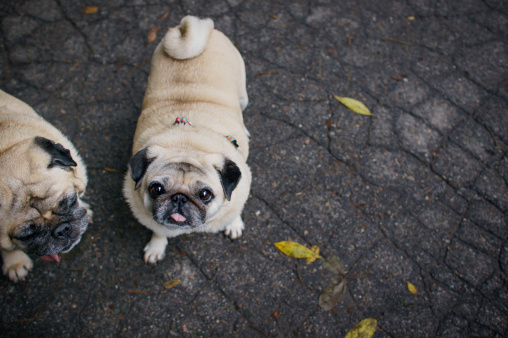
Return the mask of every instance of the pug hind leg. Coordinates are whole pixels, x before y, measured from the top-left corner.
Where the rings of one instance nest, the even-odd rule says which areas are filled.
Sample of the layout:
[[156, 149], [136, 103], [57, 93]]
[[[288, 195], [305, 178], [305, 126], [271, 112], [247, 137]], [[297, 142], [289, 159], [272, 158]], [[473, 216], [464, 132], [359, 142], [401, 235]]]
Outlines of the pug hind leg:
[[239, 238], [242, 234], [244, 227], [244, 223], [239, 215], [235, 220], [234, 220], [227, 226], [225, 230], [225, 234], [229, 236], [233, 239]]
[[33, 262], [23, 251], [19, 250], [15, 250], [11, 251], [1, 250], [3, 262], [3, 274], [8, 276], [13, 282], [23, 281], [33, 267]]
[[150, 264], [154, 264], [158, 261], [162, 260], [165, 255], [165, 250], [168, 243], [167, 237], [158, 234], [154, 232], [149, 243], [145, 246], [144, 250], [145, 254], [144, 255], [144, 259], [145, 263]]

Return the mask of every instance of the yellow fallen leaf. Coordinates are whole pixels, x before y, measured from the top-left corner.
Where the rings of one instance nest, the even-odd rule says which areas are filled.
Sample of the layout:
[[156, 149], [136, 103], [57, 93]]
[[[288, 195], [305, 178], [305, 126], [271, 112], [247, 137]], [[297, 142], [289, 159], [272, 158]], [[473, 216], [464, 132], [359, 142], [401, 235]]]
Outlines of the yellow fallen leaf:
[[411, 294], [416, 295], [417, 294], [417, 290], [415, 286], [412, 283], [408, 282], [407, 281], [407, 286], [409, 291]]
[[98, 7], [96, 6], [86, 6], [84, 10], [84, 13], [87, 14], [94, 14], [98, 12]]
[[180, 283], [180, 279], [171, 279], [173, 280], [166, 281], [163, 285], [164, 288], [166, 289], [170, 289], [174, 287], [175, 286]]
[[159, 26], [154, 26], [149, 32], [147, 36], [147, 44], [149, 44], [154, 41], [157, 37], [157, 31], [161, 29], [160, 28]]
[[368, 108], [361, 102], [355, 99], [350, 98], [348, 97], [344, 97], [334, 96], [335, 99], [340, 102], [344, 105], [349, 109], [358, 114], [376, 117], [376, 116], [372, 114]]
[[290, 257], [295, 258], [307, 258], [307, 264], [311, 263], [317, 259], [322, 258], [319, 254], [319, 249], [317, 246], [313, 246], [312, 249], [308, 249], [308, 248], [298, 243], [290, 241], [282, 241], [274, 244], [281, 252]]
[[377, 320], [373, 318], [368, 318], [363, 320], [357, 324], [349, 331], [345, 337], [346, 338], [369, 338], [373, 336], [376, 330], [377, 326]]
[[414, 21], [415, 19], [415, 17], [413, 16], [409, 16], [407, 19], [410, 21]]
[[313, 246], [312, 246], [310, 250], [314, 253], [314, 256], [305, 258], [307, 259], [307, 264], [309, 264], [313, 262], [317, 259], [321, 257], [319, 254], [320, 249], [319, 248], [319, 247], [315, 245]]

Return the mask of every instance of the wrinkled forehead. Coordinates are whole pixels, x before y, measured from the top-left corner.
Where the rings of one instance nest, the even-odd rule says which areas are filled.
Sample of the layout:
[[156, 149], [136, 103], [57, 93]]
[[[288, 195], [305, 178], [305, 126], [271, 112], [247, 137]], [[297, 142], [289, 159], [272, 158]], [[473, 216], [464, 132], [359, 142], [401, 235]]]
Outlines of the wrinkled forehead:
[[193, 173], [202, 175], [206, 173], [206, 169], [187, 162], [170, 162], [168, 163], [163, 163], [161, 166], [161, 170], [169, 172], [184, 172], [188, 174], [193, 174]]
[[24, 187], [24, 189], [19, 189], [24, 192], [24, 194], [27, 199], [45, 199], [49, 203], [54, 200], [58, 200], [61, 196], [67, 193], [74, 191], [74, 189], [71, 181], [63, 178], [59, 178], [58, 175], [44, 175], [40, 181], [27, 183]]
[[68, 181], [49, 176], [42, 180], [34, 184], [29, 185], [28, 192], [32, 198], [41, 198], [48, 199], [54, 196], [59, 196], [72, 188], [72, 186]]
[[163, 162], [159, 163], [155, 163], [153, 170], [150, 170], [151, 174], [147, 176], [149, 180], [155, 180], [164, 177], [164, 183], [171, 185], [177, 183], [188, 185], [197, 181], [207, 181], [216, 177], [218, 180], [218, 175], [212, 166], [196, 166], [195, 164], [186, 162]]

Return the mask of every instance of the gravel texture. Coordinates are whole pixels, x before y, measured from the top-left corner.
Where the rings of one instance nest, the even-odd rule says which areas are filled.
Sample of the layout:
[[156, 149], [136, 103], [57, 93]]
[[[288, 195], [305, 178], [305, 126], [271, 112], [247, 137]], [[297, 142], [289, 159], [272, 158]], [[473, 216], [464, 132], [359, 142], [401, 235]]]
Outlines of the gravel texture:
[[[94, 220], [81, 244], [57, 265], [36, 259], [33, 272], [20, 284], [0, 278], [0, 336], [77, 337], [170, 337], [174, 336], [239, 337], [341, 337], [363, 318], [374, 317], [379, 323], [374, 337], [500, 337], [508, 335], [508, 4], [503, 0], [299, 1], [222, 0], [218, 1], [149, 1], [7, 0], [0, 3], [0, 87], [33, 106], [36, 111], [63, 131], [73, 141], [87, 163], [90, 180], [86, 198], [94, 210]], [[250, 103], [243, 116], [252, 136], [249, 163], [254, 174], [251, 195], [242, 214], [247, 227], [242, 237], [234, 242], [222, 234], [199, 234], [171, 239], [166, 258], [154, 267], [143, 263], [142, 251], [151, 234], [134, 219], [120, 192], [147, 80], [151, 55], [166, 29], [177, 24], [186, 13], [210, 18], [235, 44], [245, 58]], [[347, 287], [334, 310], [324, 311], [317, 302], [321, 293], [337, 276], [322, 268], [322, 259], [311, 264], [284, 256], [271, 244], [285, 239], [320, 247], [323, 258], [335, 254], [347, 269]], [[365, 103], [376, 117], [357, 115], [334, 99], [334, 95], [352, 97]], [[170, 290], [162, 285], [173, 278], [182, 281]], [[158, 26], [156, 41], [148, 42], [149, 31]], [[85, 14], [86, 6], [98, 6], [97, 13]], [[407, 281], [416, 286], [417, 295], [408, 292]]]

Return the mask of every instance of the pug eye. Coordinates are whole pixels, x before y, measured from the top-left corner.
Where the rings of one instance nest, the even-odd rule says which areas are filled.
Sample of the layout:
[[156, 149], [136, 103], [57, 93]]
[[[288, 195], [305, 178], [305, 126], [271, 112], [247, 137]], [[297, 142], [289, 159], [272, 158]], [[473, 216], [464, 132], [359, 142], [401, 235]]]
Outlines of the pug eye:
[[211, 200], [213, 196], [210, 190], [206, 189], [204, 189], [199, 192], [199, 198], [205, 203], [210, 201]]
[[16, 239], [26, 241], [36, 237], [36, 236], [38, 232], [38, 226], [33, 223], [32, 222], [29, 226], [24, 229], [20, 235], [15, 236]]
[[157, 197], [163, 194], [164, 192], [164, 187], [159, 183], [153, 183], [149, 186], [148, 190], [151, 197], [155, 199]]

